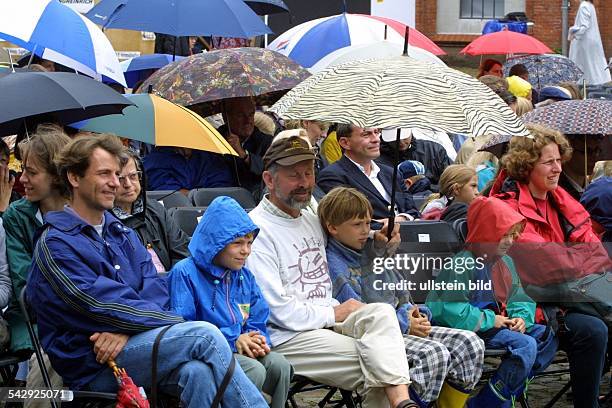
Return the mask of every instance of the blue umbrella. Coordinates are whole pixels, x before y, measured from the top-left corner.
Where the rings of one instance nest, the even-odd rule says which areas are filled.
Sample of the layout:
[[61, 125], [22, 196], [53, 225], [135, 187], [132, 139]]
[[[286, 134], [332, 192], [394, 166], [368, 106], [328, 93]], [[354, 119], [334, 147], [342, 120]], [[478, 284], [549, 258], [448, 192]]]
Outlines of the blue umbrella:
[[555, 54], [543, 54], [541, 55], [529, 55], [510, 58], [504, 65], [504, 75], [507, 76], [512, 66], [519, 63], [524, 65], [529, 73], [529, 82], [538, 89], [548, 86], [555, 85], [565, 81], [574, 82], [578, 82], [582, 80], [583, 74], [582, 70], [571, 60], [563, 55]]
[[267, 15], [281, 13], [285, 12], [289, 12], [288, 6], [281, 0], [244, 0], [247, 5], [258, 15]]
[[207, 36], [211, 35], [229, 37], [247, 38], [272, 32], [255, 13], [241, 0], [103, 0], [86, 14], [89, 19], [105, 28], [116, 28], [160, 33], [175, 36]]
[[103, 75], [125, 85], [125, 81], [115, 52], [109, 40], [99, 28], [90, 21], [71, 8], [55, 0], [14, 0], [12, 1], [3, 1], [0, 6], [0, 38], [32, 51], [37, 55], [45, 59], [53, 61], [99, 79]]
[[175, 60], [177, 61], [186, 58], [181, 56], [174, 56], [167, 54], [150, 54], [148, 55], [144, 55], [126, 60], [120, 63], [123, 69], [128, 87], [132, 88], [137, 82], [145, 79], [156, 70], [167, 65]]

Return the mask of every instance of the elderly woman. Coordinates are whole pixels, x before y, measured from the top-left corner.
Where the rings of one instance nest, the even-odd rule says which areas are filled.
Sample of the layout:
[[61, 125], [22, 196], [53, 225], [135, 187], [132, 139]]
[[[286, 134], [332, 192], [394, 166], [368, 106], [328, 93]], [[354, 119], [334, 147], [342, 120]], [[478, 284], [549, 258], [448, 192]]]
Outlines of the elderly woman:
[[[561, 345], [567, 352], [569, 360], [574, 403], [576, 407], [598, 407], [598, 393], [605, 357], [609, 329], [603, 319], [609, 318], [609, 301], [612, 287], [606, 277], [612, 269], [612, 262], [593, 229], [589, 213], [559, 185], [562, 163], [570, 158], [572, 151], [567, 139], [560, 133], [544, 127], [528, 126], [533, 138], [512, 138], [508, 152], [502, 159], [502, 169], [490, 193], [505, 201], [526, 219], [525, 230], [510, 253], [515, 261], [519, 275], [527, 293], [536, 299], [544, 299], [562, 308], [557, 315]], [[588, 295], [605, 293], [603, 302], [581, 303], [570, 303], [565, 301], [567, 294], [564, 290], [587, 280], [595, 280], [597, 289], [590, 285]]]
[[135, 230], [143, 244], [147, 247], [158, 272], [165, 272], [170, 270], [175, 263], [189, 256], [188, 247], [188, 237], [168, 215], [164, 207], [155, 200], [147, 200], [142, 181], [143, 174], [138, 157], [134, 152], [128, 150], [129, 160], [123, 168], [119, 177], [120, 184], [117, 190], [113, 212], [125, 225]]

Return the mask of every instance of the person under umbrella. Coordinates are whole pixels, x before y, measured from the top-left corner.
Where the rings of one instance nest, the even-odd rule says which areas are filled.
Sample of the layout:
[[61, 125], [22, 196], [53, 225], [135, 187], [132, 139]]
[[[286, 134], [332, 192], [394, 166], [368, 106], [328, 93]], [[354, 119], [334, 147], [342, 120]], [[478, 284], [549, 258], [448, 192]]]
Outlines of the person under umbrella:
[[146, 184], [142, 170], [142, 165], [137, 155], [132, 151], [128, 150], [128, 160], [123, 168], [119, 177], [119, 186], [116, 193], [115, 204], [112, 213], [127, 226], [134, 229], [143, 245], [147, 248], [158, 273], [168, 272], [178, 261], [189, 256], [187, 247], [189, 240], [186, 234], [182, 231], [173, 218], [169, 217], [165, 208], [155, 200], [148, 200], [146, 194]]

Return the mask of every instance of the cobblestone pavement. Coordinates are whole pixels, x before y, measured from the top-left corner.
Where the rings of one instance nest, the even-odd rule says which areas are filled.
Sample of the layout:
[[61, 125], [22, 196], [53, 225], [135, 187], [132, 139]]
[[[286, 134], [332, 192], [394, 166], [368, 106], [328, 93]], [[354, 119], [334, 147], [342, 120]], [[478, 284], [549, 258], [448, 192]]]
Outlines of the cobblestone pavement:
[[[530, 408], [543, 408], [546, 404], [569, 380], [569, 374], [553, 374], [537, 378], [534, 382], [530, 384], [529, 393], [529, 400]], [[317, 403], [325, 396], [325, 391], [317, 391], [298, 395], [296, 400], [300, 408], [306, 408], [317, 407]], [[554, 406], [554, 408], [572, 408], [573, 404], [568, 398], [567, 392]], [[604, 378], [602, 382], [601, 393], [602, 395], [612, 391], [610, 384], [610, 372]], [[567, 369], [567, 362], [560, 364], [555, 364], [550, 366], [547, 371]], [[612, 408], [612, 403], [608, 402], [607, 404], [602, 405], [602, 408]]]

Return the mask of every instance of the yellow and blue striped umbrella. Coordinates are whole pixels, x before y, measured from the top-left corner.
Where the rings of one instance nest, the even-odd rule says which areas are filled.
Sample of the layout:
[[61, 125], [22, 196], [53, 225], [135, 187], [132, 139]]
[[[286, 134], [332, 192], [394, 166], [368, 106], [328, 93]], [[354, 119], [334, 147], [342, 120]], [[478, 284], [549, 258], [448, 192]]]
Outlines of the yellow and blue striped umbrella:
[[140, 141], [158, 146], [168, 146], [190, 148], [222, 154], [238, 155], [235, 151], [213, 126], [200, 116], [193, 112], [153, 94], [128, 94], [124, 96], [136, 105], [124, 109], [123, 114], [107, 115], [72, 124], [77, 129], [99, 133], [111, 133], [121, 137]]

